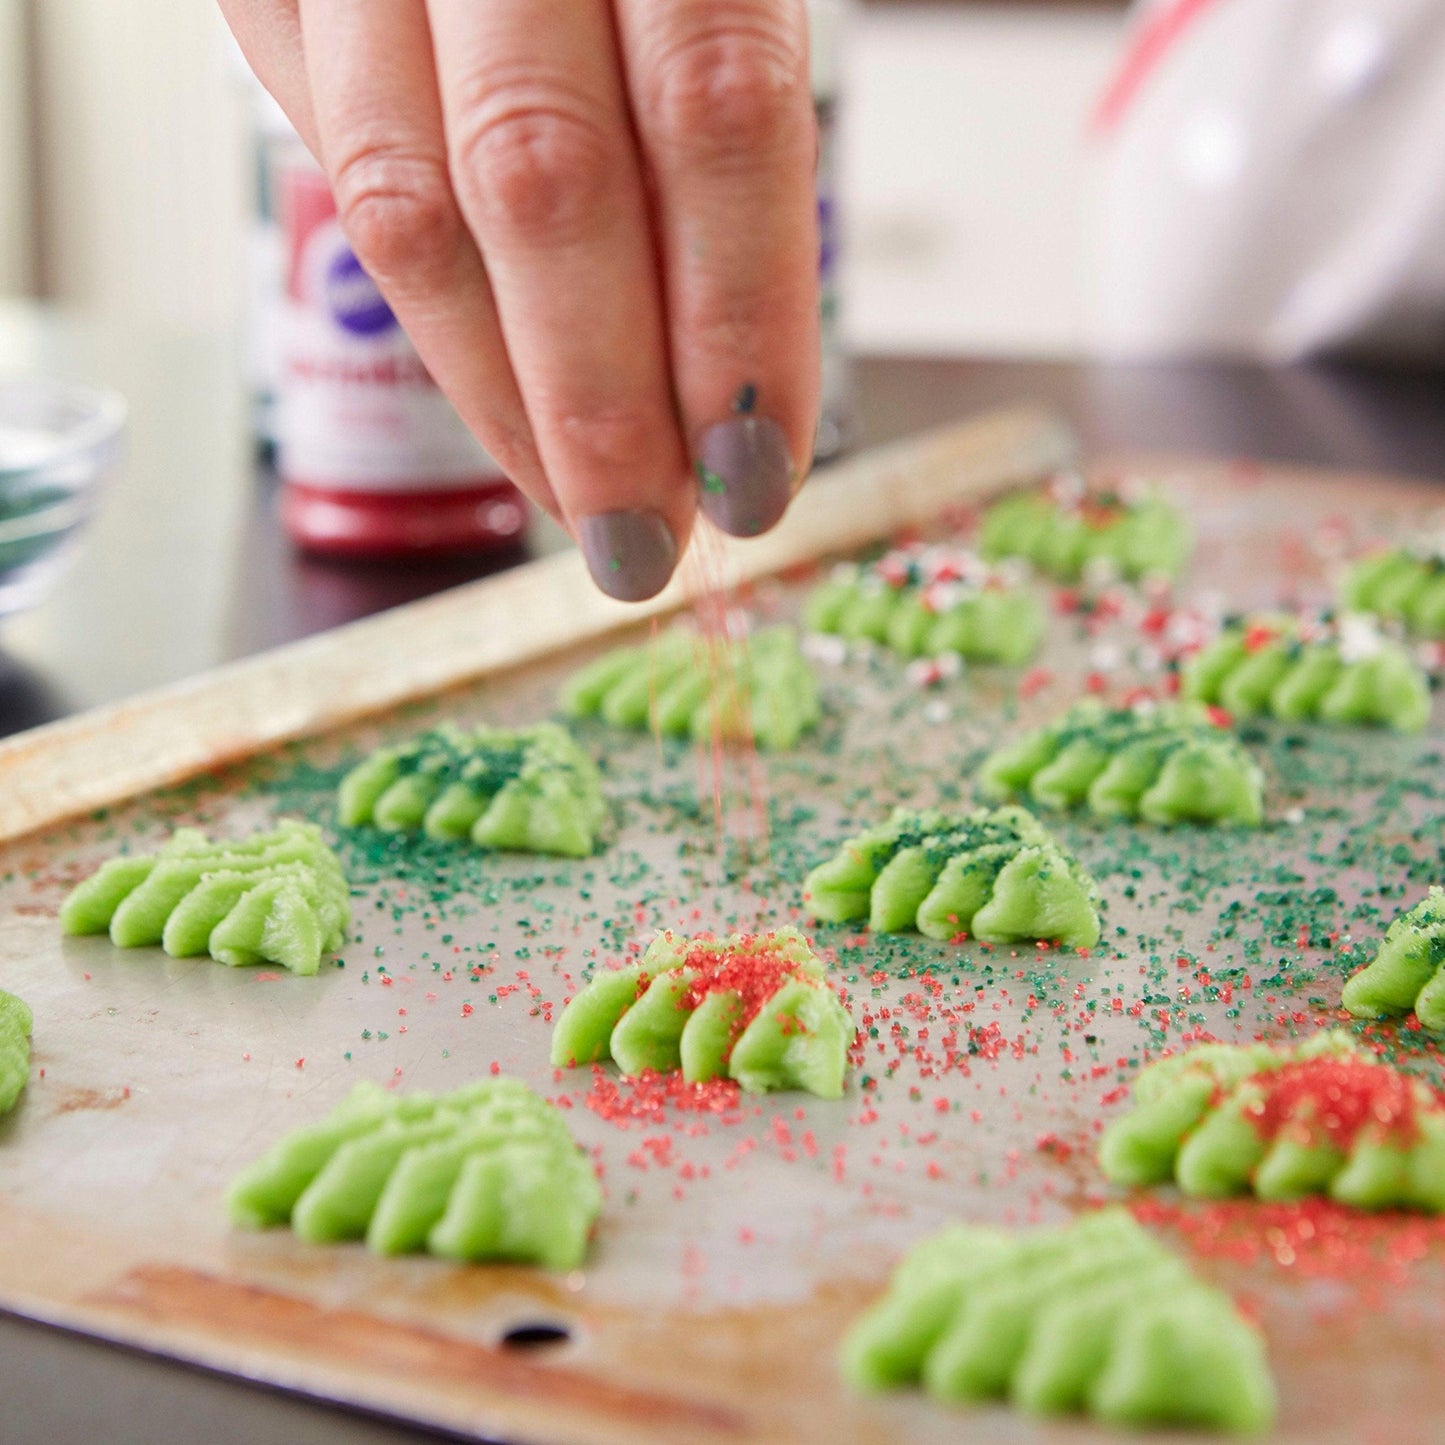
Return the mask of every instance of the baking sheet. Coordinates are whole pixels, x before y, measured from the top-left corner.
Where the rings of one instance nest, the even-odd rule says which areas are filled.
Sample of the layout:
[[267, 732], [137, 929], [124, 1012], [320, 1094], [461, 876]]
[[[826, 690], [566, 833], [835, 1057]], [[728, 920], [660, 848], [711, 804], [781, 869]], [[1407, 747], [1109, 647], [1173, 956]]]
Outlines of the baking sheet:
[[[1113, 690], [1155, 682], [1138, 617], [1095, 626], [1079, 610], [1056, 619], [1047, 653], [1030, 672], [982, 669], [923, 692], [883, 653], [821, 665], [828, 715], [817, 739], [785, 758], [712, 760], [685, 747], [586, 727], [583, 740], [606, 759], [616, 830], [606, 853], [583, 864], [413, 846], [403, 857], [363, 836], [343, 848], [358, 894], [356, 940], [315, 980], [58, 937], [53, 915], [68, 885], [120, 846], [149, 846], [181, 821], [236, 833], [287, 810], [323, 817], [336, 770], [361, 750], [439, 719], [525, 721], [548, 710], [560, 679], [597, 648], [573, 650], [0, 849], [0, 981], [36, 1011], [36, 1072], [21, 1108], [0, 1125], [0, 1305], [255, 1378], [454, 1430], [525, 1441], [1101, 1439], [1087, 1422], [1042, 1426], [1001, 1408], [953, 1413], [910, 1393], [860, 1402], [840, 1387], [832, 1361], [839, 1338], [911, 1243], [950, 1219], [1047, 1222], [1106, 1195], [1088, 1144], [1141, 1058], [1196, 1034], [1281, 1037], [1315, 1028], [1336, 1002], [1350, 947], [1441, 874], [1439, 722], [1423, 740], [1263, 726], [1272, 826], [1256, 835], [1140, 831], [1065, 819], [1056, 829], [1099, 879], [1108, 905], [1106, 944], [1088, 958], [819, 930], [868, 1036], [846, 1098], [668, 1099], [586, 1069], [557, 1075], [547, 1066], [550, 1020], [584, 971], [659, 927], [768, 926], [795, 919], [802, 872], [897, 801], [925, 807], [968, 797], [968, 770], [987, 745], [1064, 707], [1101, 668]], [[599, 1159], [608, 1201], [589, 1266], [575, 1275], [370, 1258], [363, 1250], [229, 1231], [220, 1204], [226, 1181], [282, 1133], [322, 1115], [360, 1079], [443, 1090], [496, 1068], [566, 1102], [576, 1135]], [[1313, 1249], [1293, 1222], [1178, 1211], [1166, 1190], [1159, 1228], [1263, 1319], [1283, 1400], [1279, 1439], [1317, 1441], [1431, 1438], [1444, 1405], [1440, 1231], [1413, 1218], [1366, 1224], [1331, 1249]], [[1240, 607], [1325, 598], [1332, 557], [1353, 538], [1418, 522], [1436, 498], [1422, 483], [1158, 460], [1103, 465], [1161, 477], [1195, 516], [1201, 542], [1186, 594], [1219, 591]], [[760, 618], [791, 616], [808, 579], [756, 584], [745, 600]], [[571, 1338], [542, 1350], [508, 1348], [512, 1327], [560, 1324]], [[1411, 1066], [1438, 1079], [1437, 1062], [1403, 1034]], [[767, 851], [758, 842], [758, 792], [769, 810]]]

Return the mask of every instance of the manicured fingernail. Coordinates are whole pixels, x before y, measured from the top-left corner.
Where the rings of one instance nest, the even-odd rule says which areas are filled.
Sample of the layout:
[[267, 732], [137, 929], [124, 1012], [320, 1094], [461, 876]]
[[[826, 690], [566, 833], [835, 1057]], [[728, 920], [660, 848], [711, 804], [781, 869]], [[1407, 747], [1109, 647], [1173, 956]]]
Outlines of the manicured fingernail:
[[578, 523], [578, 538], [586, 563], [597, 586], [608, 595], [621, 601], [642, 601], [660, 593], [677, 567], [677, 542], [663, 518], [653, 511], [637, 509], [582, 516]]
[[795, 473], [782, 427], [770, 417], [742, 413], [707, 429], [700, 438], [696, 468], [701, 483], [700, 508], [721, 530], [733, 536], [752, 537], [767, 531], [781, 519], [793, 494]]

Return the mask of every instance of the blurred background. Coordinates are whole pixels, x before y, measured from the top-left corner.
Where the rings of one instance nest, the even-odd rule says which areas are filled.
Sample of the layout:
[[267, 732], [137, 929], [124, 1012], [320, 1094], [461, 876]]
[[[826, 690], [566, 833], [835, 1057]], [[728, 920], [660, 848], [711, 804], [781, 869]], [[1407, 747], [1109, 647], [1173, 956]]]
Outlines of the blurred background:
[[[840, 179], [850, 240], [843, 253], [846, 333], [862, 349], [1071, 354], [1081, 348], [1082, 232], [1087, 118], [1117, 59], [1126, 8], [1122, 3], [890, 3], [853, 6], [837, 81], [841, 99]], [[194, 0], [157, 0], [131, 7], [106, 0], [0, 0], [0, 295], [39, 295], [137, 322], [203, 330], [235, 326], [241, 320], [255, 187], [255, 133], [263, 116], [214, 6]]]
[[[846, 335], [863, 350], [968, 350], [1070, 354], [1081, 348], [1081, 249], [1087, 119], [1116, 61], [1126, 10], [1122, 3], [945, 3], [862, 3], [849, 12], [838, 81], [841, 98], [840, 183], [849, 230], [843, 259]], [[240, 323], [256, 176], [255, 136], [264, 116], [212, 4], [168, 0], [126, 7], [111, 0], [0, 0], [0, 295], [40, 295], [145, 323], [206, 330]]]
[[[819, 441], [861, 446], [999, 404], [1035, 399], [1062, 411], [1089, 450], [1144, 448], [1439, 473], [1445, 465], [1445, 390], [1445, 0], [810, 0], [825, 38], [815, 83], [822, 117], [837, 127], [819, 198], [841, 222], [825, 311], [832, 317], [836, 416]], [[392, 605], [566, 543], [545, 518], [500, 552], [369, 564], [297, 550], [280, 526], [273, 450], [285, 256], [277, 205], [277, 161], [288, 153], [284, 121], [247, 73], [214, 6], [204, 0], [0, 0], [0, 369], [113, 388], [127, 402], [126, 465], [112, 476], [76, 561], [35, 608], [5, 616], [6, 500], [0, 487], [0, 733], [190, 674], [227, 659]], [[1386, 369], [1340, 356], [1391, 357]]]

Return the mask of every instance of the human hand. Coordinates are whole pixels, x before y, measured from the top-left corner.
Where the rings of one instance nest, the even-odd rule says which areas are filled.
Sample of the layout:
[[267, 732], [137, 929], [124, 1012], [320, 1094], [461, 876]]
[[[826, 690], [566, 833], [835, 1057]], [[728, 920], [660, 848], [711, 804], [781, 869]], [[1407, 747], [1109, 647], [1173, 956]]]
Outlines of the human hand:
[[781, 517], [810, 459], [818, 401], [816, 151], [803, 0], [220, 0], [247, 58], [328, 172], [348, 239], [464, 420], [520, 488], [574, 531], [596, 583], [613, 597], [638, 601], [659, 591], [673, 571], [699, 506], [723, 531], [742, 536], [764, 532]]

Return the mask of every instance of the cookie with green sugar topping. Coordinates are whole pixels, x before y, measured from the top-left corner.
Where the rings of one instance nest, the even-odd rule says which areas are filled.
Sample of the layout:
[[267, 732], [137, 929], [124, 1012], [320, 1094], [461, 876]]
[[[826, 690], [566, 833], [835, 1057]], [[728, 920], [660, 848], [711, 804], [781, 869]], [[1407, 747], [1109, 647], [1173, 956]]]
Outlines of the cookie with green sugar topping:
[[1431, 639], [1445, 639], [1445, 545], [1438, 536], [1424, 538], [1417, 546], [1382, 549], [1358, 560], [1343, 574], [1338, 593], [1341, 607], [1352, 611], [1372, 613], [1387, 620], [1401, 622], [1412, 634]]
[[1176, 577], [1188, 560], [1192, 544], [1191, 530], [1182, 512], [1160, 496], [1134, 484], [1092, 489], [1077, 474], [1063, 474], [1042, 488], [1007, 494], [986, 509], [979, 528], [979, 550], [986, 559], [1023, 558], [1048, 575], [1070, 582], [1097, 567], [1102, 567], [1131, 582], [1149, 576]]
[[368, 1082], [359, 1085], [326, 1119], [289, 1134], [234, 1179], [225, 1197], [229, 1216], [236, 1227], [261, 1228], [288, 1224], [299, 1237], [317, 1244], [362, 1239], [373, 1252], [389, 1255], [423, 1252], [462, 1261], [509, 1261], [568, 1271], [581, 1265], [602, 1200], [595, 1172], [570, 1133], [561, 1112], [516, 1080], [488, 1079], [444, 1095], [397, 1094]]
[[33, 1023], [31, 1009], [18, 997], [0, 989], [0, 1116], [13, 1108], [28, 1081], [30, 1062], [30, 1045]]
[[1244, 619], [1225, 628], [1217, 639], [1186, 661], [1181, 674], [1181, 696], [1221, 707], [1236, 717], [1270, 715], [1284, 720], [1386, 726], [1406, 734], [1423, 730], [1432, 709], [1428, 676], [1403, 646], [1382, 636], [1368, 617], [1351, 613], [1336, 620], [1267, 615]]
[[273, 830], [242, 840], [212, 842], [196, 829], [180, 829], [156, 854], [118, 857], [109, 861], [72, 891], [59, 910], [62, 931], [74, 935], [107, 933], [119, 948], [159, 944], [175, 958], [207, 954], [230, 967], [273, 962], [301, 975], [315, 975], [322, 957], [341, 948], [350, 919], [350, 892], [338, 861], [315, 825], [286, 818]]
[[1008, 805], [997, 809], [978, 808], [962, 816], [898, 808], [883, 825], [847, 840], [833, 857], [816, 867], [804, 882], [803, 905], [818, 920], [839, 923], [865, 919], [874, 932], [916, 931], [942, 941], [968, 935], [986, 942], [1048, 941], [1078, 948], [1093, 947], [1101, 936], [1095, 883], [1027, 809]]
[[1175, 1182], [1185, 1194], [1219, 1199], [1250, 1192], [1267, 1201], [1287, 1201], [1318, 1193], [1360, 1210], [1408, 1208], [1445, 1213], [1445, 1095], [1360, 1051], [1347, 1034], [1330, 1030], [1296, 1046], [1206, 1044], [1146, 1066], [1134, 1083], [1134, 1110], [1111, 1124], [1100, 1140], [1099, 1162], [1112, 1182], [1136, 1186]]
[[1024, 583], [1017, 567], [990, 564], [969, 551], [955, 547], [921, 544], [890, 552], [870, 565], [841, 564], [805, 601], [802, 621], [808, 631], [877, 643], [909, 658], [938, 657], [952, 652], [968, 662], [1022, 664], [1034, 655], [1042, 639], [1046, 619], [1041, 601]]
[[1415, 907], [1393, 919], [1372, 962], [1344, 984], [1342, 1003], [1355, 1017], [1373, 1019], [1415, 1012], [1421, 1026], [1434, 1032], [1445, 1032], [1445, 891], [1436, 885]]
[[848, 1052], [856, 1035], [852, 1019], [825, 979], [823, 967], [801, 932], [788, 926], [771, 933], [686, 937], [665, 930], [656, 936], [635, 965], [599, 973], [566, 1005], [554, 1029], [551, 1060], [560, 1069], [612, 1059], [625, 1075], [680, 1071], [689, 1084], [730, 1077], [751, 1093], [798, 1088], [830, 1100], [843, 1096]]
[[790, 627], [771, 627], [741, 638], [712, 637], [678, 628], [643, 645], [611, 651], [573, 675], [561, 694], [562, 709], [573, 717], [596, 717], [614, 727], [652, 730], [660, 735], [688, 737], [701, 741], [750, 742], [767, 751], [788, 751], [821, 720], [817, 678]]
[[1268, 1430], [1277, 1403], [1262, 1338], [1226, 1295], [1198, 1279], [1183, 1261], [1159, 1244], [1125, 1210], [1108, 1208], [1059, 1228], [1020, 1232], [959, 1224], [919, 1244], [898, 1266], [885, 1297], [857, 1321], [843, 1343], [839, 1363], [850, 1386], [871, 1393], [918, 1384], [942, 1404], [963, 1405], [1002, 1399], [1031, 1414], [1086, 1413], [1115, 1426], [1192, 1425], [1251, 1435]]
[[489, 849], [582, 857], [592, 854], [607, 810], [596, 765], [565, 728], [553, 722], [517, 729], [479, 727], [468, 731], [447, 723], [398, 746], [378, 749], [345, 776], [338, 791], [338, 815], [343, 827], [373, 826], [390, 832], [421, 832], [441, 842], [467, 842]]
[[1099, 816], [1125, 818], [1163, 825], [1185, 823], [1256, 827], [1263, 822], [1263, 773], [1218, 711], [1197, 703], [1146, 704], [1129, 708], [1109, 708], [1097, 699], [1085, 699], [1049, 725], [999, 747], [984, 760], [976, 780], [982, 796], [1000, 800], [1022, 795], [1043, 806], [1063, 810], [1082, 807]]

